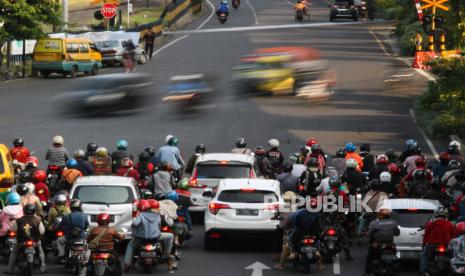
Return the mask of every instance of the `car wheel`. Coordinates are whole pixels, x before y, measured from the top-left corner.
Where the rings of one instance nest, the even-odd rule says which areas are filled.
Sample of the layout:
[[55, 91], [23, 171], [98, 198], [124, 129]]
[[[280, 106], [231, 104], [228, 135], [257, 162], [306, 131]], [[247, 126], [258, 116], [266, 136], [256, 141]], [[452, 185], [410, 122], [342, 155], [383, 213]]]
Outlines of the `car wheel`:
[[147, 57], [145, 53], [146, 52], [142, 52], [138, 61], [139, 64], [145, 64], [147, 61]]
[[91, 75], [94, 76], [98, 74], [98, 66], [95, 64], [94, 64], [90, 72]]
[[77, 76], [78, 70], [77, 66], [73, 66], [70, 72], [70, 77], [72, 78], [76, 78]]
[[44, 70], [40, 71], [41, 76], [44, 78], [48, 78], [50, 74], [50, 72], [46, 71], [42, 71]]

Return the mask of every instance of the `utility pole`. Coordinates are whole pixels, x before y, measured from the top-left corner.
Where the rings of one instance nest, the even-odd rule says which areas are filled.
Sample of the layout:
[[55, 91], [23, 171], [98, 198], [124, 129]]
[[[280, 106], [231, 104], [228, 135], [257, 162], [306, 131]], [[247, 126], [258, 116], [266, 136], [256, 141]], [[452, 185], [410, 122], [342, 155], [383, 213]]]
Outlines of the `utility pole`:
[[63, 12], [62, 16], [63, 26], [62, 31], [63, 31], [68, 29], [68, 0], [62, 0], [62, 4]]
[[130, 11], [131, 13], [130, 9], [132, 9], [131, 3], [130, 0], [127, 0], [127, 27], [129, 30], [130, 24]]

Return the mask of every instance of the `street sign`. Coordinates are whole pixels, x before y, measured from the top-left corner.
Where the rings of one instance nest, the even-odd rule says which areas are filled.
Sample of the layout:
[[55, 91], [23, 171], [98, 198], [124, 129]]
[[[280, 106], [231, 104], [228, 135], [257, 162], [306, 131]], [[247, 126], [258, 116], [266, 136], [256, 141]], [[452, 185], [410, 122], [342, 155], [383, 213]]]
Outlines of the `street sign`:
[[445, 11], [447, 11], [450, 9], [446, 6], [442, 4], [448, 2], [448, 0], [422, 0], [426, 5], [420, 7], [421, 10], [432, 8], [434, 9], [437, 8], [441, 9]]
[[128, 3], [128, 12], [131, 13], [133, 12], [133, 4], [132, 3]]
[[116, 5], [109, 3], [105, 3], [101, 8], [101, 12], [104, 17], [108, 19], [112, 18], [116, 15], [117, 9]]

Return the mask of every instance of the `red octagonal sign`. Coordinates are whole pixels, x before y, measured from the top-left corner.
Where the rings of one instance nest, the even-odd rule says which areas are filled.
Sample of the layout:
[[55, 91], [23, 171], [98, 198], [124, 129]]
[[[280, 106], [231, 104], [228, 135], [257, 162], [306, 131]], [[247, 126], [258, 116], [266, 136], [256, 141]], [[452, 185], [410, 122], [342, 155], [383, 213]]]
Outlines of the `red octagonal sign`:
[[104, 17], [108, 19], [111, 18], [112, 18], [116, 15], [117, 9], [116, 5], [115, 5], [111, 3], [105, 3], [101, 8], [101, 12]]

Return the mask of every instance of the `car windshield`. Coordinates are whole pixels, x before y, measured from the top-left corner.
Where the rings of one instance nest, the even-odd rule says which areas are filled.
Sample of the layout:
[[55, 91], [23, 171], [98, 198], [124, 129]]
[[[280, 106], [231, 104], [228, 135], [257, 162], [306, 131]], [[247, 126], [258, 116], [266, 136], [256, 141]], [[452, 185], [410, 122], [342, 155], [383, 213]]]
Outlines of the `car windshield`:
[[432, 210], [394, 210], [391, 217], [394, 221], [396, 221], [400, 227], [413, 228], [419, 228], [420, 226], [424, 226], [429, 219], [434, 215], [434, 211]]
[[246, 164], [242, 165], [236, 165], [228, 164], [230, 165], [214, 164], [197, 164], [197, 179], [210, 178], [220, 179], [227, 178], [250, 178], [250, 165]]
[[134, 196], [132, 191], [130, 187], [124, 186], [108, 186], [84, 185], [82, 186], [78, 186], [74, 192], [73, 199], [81, 199], [82, 203], [95, 204], [126, 204], [134, 202]]
[[103, 41], [97, 42], [95, 43], [98, 48], [111, 48], [122, 47], [120, 41], [116, 40], [112, 40], [110, 41]]
[[264, 191], [258, 190], [252, 191], [230, 190], [226, 190], [221, 192], [218, 196], [218, 200], [223, 202], [238, 203], [266, 203], [277, 202], [278, 199], [275, 193], [271, 191]]

